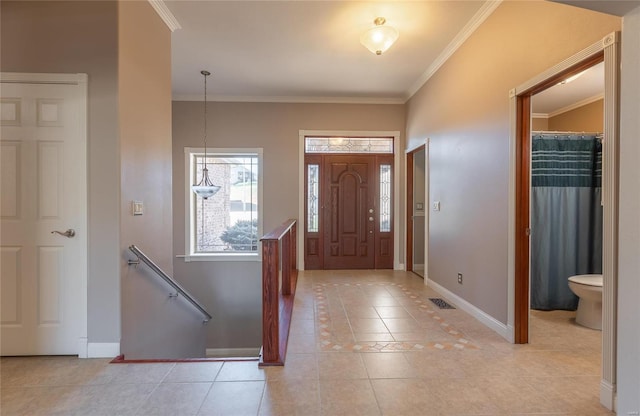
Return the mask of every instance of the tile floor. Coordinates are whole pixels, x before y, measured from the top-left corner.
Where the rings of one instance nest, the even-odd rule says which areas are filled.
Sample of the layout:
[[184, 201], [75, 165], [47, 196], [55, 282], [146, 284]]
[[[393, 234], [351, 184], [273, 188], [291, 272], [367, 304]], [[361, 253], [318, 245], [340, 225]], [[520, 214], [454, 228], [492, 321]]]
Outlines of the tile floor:
[[533, 312], [530, 345], [511, 345], [461, 310], [439, 310], [427, 298], [439, 296], [424, 285], [421, 278], [407, 272], [369, 271], [307, 272], [300, 273], [286, 366], [259, 369], [256, 362], [161, 363], [149, 364], [109, 364], [107, 359], [78, 359], [70, 357], [4, 358], [0, 362], [0, 415], [304, 415], [559, 415], [611, 415], [599, 404], [600, 332], [574, 325], [572, 312]]

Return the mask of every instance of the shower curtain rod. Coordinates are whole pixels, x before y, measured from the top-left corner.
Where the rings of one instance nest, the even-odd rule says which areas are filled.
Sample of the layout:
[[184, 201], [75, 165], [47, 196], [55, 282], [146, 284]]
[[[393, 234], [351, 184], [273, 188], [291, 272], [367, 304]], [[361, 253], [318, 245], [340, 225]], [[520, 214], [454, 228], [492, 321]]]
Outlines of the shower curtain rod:
[[601, 136], [604, 134], [601, 132], [589, 132], [583, 131], [579, 132], [575, 131], [551, 131], [541, 130], [537, 130], [535, 131], [531, 131], [531, 134], [568, 134], [581, 135], [579, 134], [586, 135], [592, 135]]

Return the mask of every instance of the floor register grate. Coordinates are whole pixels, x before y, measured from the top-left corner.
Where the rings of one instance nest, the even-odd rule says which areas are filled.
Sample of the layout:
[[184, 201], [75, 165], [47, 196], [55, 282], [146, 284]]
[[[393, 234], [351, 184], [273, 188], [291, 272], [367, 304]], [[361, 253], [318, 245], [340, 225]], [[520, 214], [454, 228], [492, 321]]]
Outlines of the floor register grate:
[[444, 300], [445, 299], [439, 298], [430, 298], [428, 299], [441, 309], [455, 309], [455, 307]]

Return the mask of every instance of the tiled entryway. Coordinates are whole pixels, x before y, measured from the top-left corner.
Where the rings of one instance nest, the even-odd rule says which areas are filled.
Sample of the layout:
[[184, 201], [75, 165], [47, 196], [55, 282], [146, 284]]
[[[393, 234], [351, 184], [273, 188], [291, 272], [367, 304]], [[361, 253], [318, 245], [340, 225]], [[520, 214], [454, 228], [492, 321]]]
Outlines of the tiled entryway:
[[612, 415], [599, 405], [600, 359], [600, 332], [580, 327], [573, 322], [574, 312], [532, 312], [531, 345], [512, 345], [459, 309], [439, 309], [427, 299], [440, 296], [424, 285], [422, 279], [410, 273], [390, 271], [308, 271], [300, 273], [293, 316], [286, 366], [258, 369], [257, 362], [124, 364], [110, 364], [104, 359], [82, 360], [70, 357], [4, 358], [0, 361], [1, 385], [0, 415], [9, 415], [399, 415]]

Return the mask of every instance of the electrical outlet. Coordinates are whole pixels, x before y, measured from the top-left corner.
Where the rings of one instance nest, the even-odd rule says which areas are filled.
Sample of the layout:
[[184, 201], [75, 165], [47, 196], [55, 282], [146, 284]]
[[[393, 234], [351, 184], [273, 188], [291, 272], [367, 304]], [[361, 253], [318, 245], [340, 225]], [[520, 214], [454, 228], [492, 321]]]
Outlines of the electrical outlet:
[[457, 280], [459, 284], [463, 284], [463, 277], [462, 273], [458, 273], [457, 276]]

